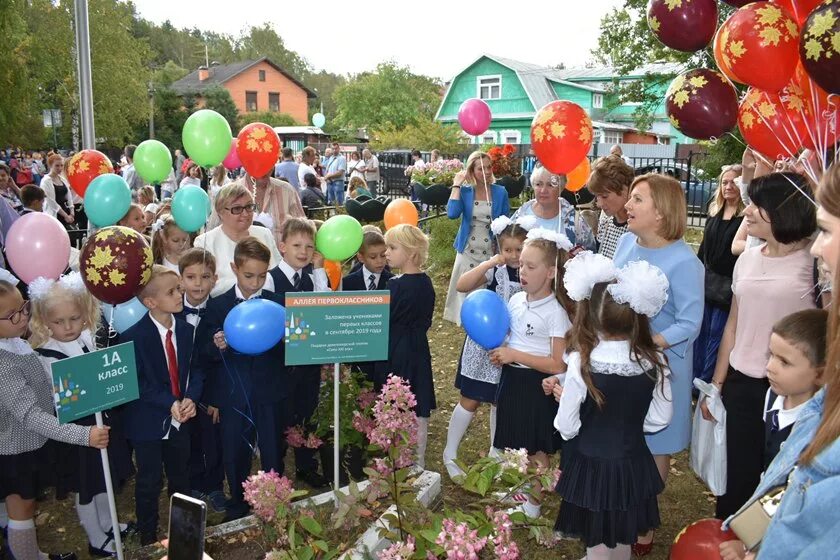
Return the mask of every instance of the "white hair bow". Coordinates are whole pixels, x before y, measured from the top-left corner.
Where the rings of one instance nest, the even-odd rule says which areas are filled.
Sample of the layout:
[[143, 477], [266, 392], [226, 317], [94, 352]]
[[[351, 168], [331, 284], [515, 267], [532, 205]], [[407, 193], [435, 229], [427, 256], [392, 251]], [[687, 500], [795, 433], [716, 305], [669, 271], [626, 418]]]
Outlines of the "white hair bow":
[[612, 261], [605, 256], [588, 251], [584, 251], [567, 261], [564, 268], [563, 283], [570, 298], [577, 302], [590, 298], [594, 285], [601, 282], [610, 282], [616, 279], [618, 272]]
[[494, 219], [490, 224], [490, 228], [494, 235], [499, 236], [510, 224], [515, 223], [507, 216], [503, 215]]
[[87, 292], [80, 273], [76, 272], [71, 272], [56, 280], [40, 277], [36, 278], [29, 284], [28, 291], [31, 300], [36, 301], [45, 298], [56, 284], [60, 287], [74, 294], [78, 295]]
[[607, 290], [617, 303], [628, 304], [636, 312], [652, 318], [657, 315], [668, 300], [669, 281], [663, 272], [658, 268], [645, 261], [634, 261], [627, 264], [618, 271], [618, 282], [609, 286]]
[[566, 235], [550, 229], [539, 227], [529, 230], [526, 239], [543, 239], [549, 241], [554, 242], [558, 248], [567, 251], [569, 251], [574, 247]]

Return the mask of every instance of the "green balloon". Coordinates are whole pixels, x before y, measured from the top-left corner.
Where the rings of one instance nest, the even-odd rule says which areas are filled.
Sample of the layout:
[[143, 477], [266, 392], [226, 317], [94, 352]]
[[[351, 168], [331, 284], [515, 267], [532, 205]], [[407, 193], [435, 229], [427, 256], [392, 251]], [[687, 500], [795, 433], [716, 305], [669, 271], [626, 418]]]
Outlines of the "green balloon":
[[114, 225], [126, 215], [131, 205], [131, 192], [129, 186], [123, 178], [113, 173], [99, 175], [91, 182], [85, 192], [84, 201], [84, 209], [89, 220], [98, 227], [104, 227]]
[[327, 260], [342, 261], [351, 257], [360, 249], [363, 239], [362, 225], [354, 218], [348, 215], [337, 215], [328, 219], [320, 228], [316, 236], [316, 248]]
[[210, 214], [210, 200], [207, 194], [201, 187], [194, 185], [186, 185], [178, 189], [172, 200], [171, 207], [172, 215], [177, 225], [186, 232], [191, 233], [198, 231], [205, 224], [207, 219]]
[[217, 165], [223, 161], [230, 151], [232, 136], [230, 125], [225, 118], [215, 111], [204, 109], [192, 114], [185, 122], [182, 132], [182, 142], [187, 153], [194, 162], [203, 167], [211, 167]]
[[155, 140], [146, 140], [136, 148], [133, 160], [135, 169], [147, 184], [159, 184], [167, 178], [172, 170], [172, 157], [170, 152], [166, 145], [159, 141]]

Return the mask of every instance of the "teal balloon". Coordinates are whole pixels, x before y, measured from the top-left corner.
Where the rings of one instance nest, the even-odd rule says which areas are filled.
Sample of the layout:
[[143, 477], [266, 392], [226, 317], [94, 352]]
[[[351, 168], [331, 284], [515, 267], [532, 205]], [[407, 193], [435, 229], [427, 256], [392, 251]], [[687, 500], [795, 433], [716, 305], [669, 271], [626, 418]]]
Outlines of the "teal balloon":
[[136, 147], [133, 161], [136, 171], [146, 183], [153, 184], [159, 184], [167, 178], [172, 170], [172, 156], [166, 145], [159, 141], [155, 140], [146, 140]]
[[204, 109], [196, 112], [189, 116], [182, 129], [182, 141], [185, 149], [190, 158], [200, 166], [205, 167], [215, 166], [222, 162], [230, 151], [232, 136], [230, 125], [224, 117], [215, 111]]
[[179, 228], [189, 233], [198, 231], [206, 222], [211, 210], [211, 205], [209, 197], [205, 191], [201, 187], [194, 185], [187, 185], [178, 189], [173, 198], [171, 204], [171, 212], [174, 219]]
[[321, 226], [316, 235], [316, 248], [327, 260], [342, 261], [351, 257], [357, 253], [362, 243], [363, 237], [362, 227], [359, 221], [348, 215], [338, 215], [330, 218]]
[[131, 206], [131, 192], [129, 186], [123, 178], [115, 174], [110, 173], [101, 175], [93, 179], [86, 190], [84, 198], [84, 208], [88, 219], [99, 228], [114, 225], [125, 216]]
[[321, 113], [315, 113], [312, 118], [312, 121], [314, 126], [319, 128], [323, 127], [326, 121], [326, 116]]

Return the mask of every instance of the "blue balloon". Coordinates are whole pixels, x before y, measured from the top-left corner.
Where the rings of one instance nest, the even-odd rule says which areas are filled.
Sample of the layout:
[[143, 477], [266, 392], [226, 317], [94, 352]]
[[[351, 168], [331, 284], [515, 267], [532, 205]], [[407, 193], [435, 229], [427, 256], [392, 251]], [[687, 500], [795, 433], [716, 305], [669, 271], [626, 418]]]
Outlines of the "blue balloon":
[[107, 173], [99, 176], [92, 180], [85, 192], [84, 201], [84, 209], [89, 220], [95, 225], [101, 228], [113, 225], [123, 218], [130, 208], [132, 195], [129, 186], [123, 178], [113, 173]]
[[485, 349], [490, 350], [500, 347], [504, 341], [510, 327], [510, 316], [508, 308], [500, 296], [493, 291], [481, 289], [473, 292], [466, 297], [461, 308], [460, 316], [462, 324], [468, 336]]
[[323, 127], [326, 121], [325, 115], [321, 113], [315, 113], [312, 118], [313, 125], [318, 128], [319, 128]]
[[121, 334], [126, 331], [135, 324], [147, 313], [148, 309], [141, 303], [137, 297], [135, 297], [126, 302], [115, 306], [105, 303], [101, 303], [101, 309], [106, 322], [110, 323], [114, 330]]
[[275, 302], [265, 299], [251, 299], [236, 305], [228, 314], [224, 322], [224, 335], [229, 346], [242, 354], [255, 355], [266, 352], [282, 340], [285, 330], [285, 311], [284, 307]]

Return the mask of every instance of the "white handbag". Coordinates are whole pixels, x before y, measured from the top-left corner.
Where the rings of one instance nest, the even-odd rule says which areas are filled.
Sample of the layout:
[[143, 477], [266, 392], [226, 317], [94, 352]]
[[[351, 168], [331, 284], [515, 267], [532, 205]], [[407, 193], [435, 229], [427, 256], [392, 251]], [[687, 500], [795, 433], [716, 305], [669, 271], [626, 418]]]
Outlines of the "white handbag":
[[[726, 493], [727, 460], [726, 447], [726, 411], [723, 405], [719, 389], [714, 385], [699, 379], [694, 379], [694, 385], [700, 393], [694, 415], [690, 456], [691, 467], [697, 475], [708, 487], [715, 496], [720, 496]], [[703, 418], [700, 403], [704, 397], [709, 410], [716, 422], [708, 421]]]

